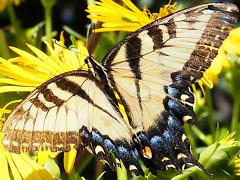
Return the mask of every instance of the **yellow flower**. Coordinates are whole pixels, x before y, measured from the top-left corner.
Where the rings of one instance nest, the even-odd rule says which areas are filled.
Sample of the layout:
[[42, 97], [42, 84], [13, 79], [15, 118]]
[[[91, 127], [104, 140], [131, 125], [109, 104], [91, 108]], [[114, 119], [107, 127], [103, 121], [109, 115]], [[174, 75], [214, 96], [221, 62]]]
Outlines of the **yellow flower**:
[[4, 0], [0, 0], [0, 12], [4, 10], [8, 2], [9, 1], [11, 2], [9, 3], [12, 3], [17, 6], [19, 5], [21, 0]]
[[202, 82], [210, 88], [212, 88], [214, 83], [215, 84], [216, 84], [218, 79], [218, 76], [221, 72], [224, 67], [228, 68], [230, 65], [229, 60], [228, 62], [227, 54], [233, 54], [240, 55], [240, 28], [236, 28], [236, 29], [230, 31], [228, 38], [224, 41], [220, 49], [219, 50], [217, 57], [214, 59], [209, 69], [205, 72], [204, 76], [200, 81], [199, 79], [200, 84]]
[[[87, 66], [85, 65], [84, 60], [88, 55], [88, 51], [81, 41], [76, 41], [76, 47], [70, 49], [69, 51], [64, 45], [64, 38], [62, 33], [60, 37], [60, 41], [55, 41], [54, 48], [47, 42], [44, 43], [48, 46], [47, 47], [50, 55], [45, 54], [45, 53], [33, 46], [27, 45], [35, 55], [33, 55], [20, 49], [13, 47], [9, 47], [20, 56], [7, 60], [0, 57], [0, 70], [1, 74], [0, 81], [3, 85], [0, 86], [0, 93], [7, 92], [18, 91], [23, 91], [30, 92], [47, 80], [57, 75], [65, 72], [74, 70], [78, 69], [87, 70]], [[73, 166], [76, 155], [76, 151], [73, 147], [70, 152], [66, 152], [64, 156], [64, 165], [66, 172], [70, 173]], [[8, 114], [12, 111], [8, 109], [8, 106], [16, 102], [19, 102], [19, 100], [15, 100], [6, 105], [4, 108], [0, 109], [0, 131], [5, 119], [5, 114]], [[38, 156], [38, 160], [39, 164], [44, 165], [48, 158], [48, 156], [53, 156], [50, 151], [40, 151]]]
[[[239, 145], [236, 143], [238, 143], [235, 139], [235, 133], [230, 133], [228, 131], [224, 138], [222, 138], [219, 142], [220, 145], [223, 146], [224, 146], [233, 147]], [[221, 147], [223, 148], [225, 147]]]
[[181, 6], [177, 7], [176, 8], [176, 3], [172, 4], [171, 5], [171, 0], [170, 0], [168, 4], [159, 9], [159, 13], [152, 13], [147, 9], [141, 10], [134, 5], [130, 0], [121, 0], [125, 6], [120, 5], [112, 0], [101, 0], [96, 2], [95, 1], [95, 5], [89, 5], [87, 10], [86, 11], [91, 14], [87, 16], [88, 18], [102, 22], [103, 22], [103, 27], [95, 30], [96, 32], [113, 31], [134, 31], [151, 22], [173, 13], [181, 9]]
[[231, 31], [230, 32], [229, 36], [227, 40], [222, 46], [225, 53], [229, 54], [233, 54], [240, 55], [240, 45], [239, 47], [240, 41], [240, 27], [237, 28]]
[[5, 83], [0, 88], [0, 93], [5, 92], [18, 91], [26, 91], [30, 92], [38, 86], [49, 79], [59, 74], [69, 71], [79, 69], [79, 68], [86, 69], [86, 66], [82, 67], [84, 64], [84, 59], [88, 56], [88, 52], [81, 42], [78, 42], [77, 47], [78, 45], [79, 52], [75, 52], [75, 50], [68, 50], [63, 46], [64, 42], [63, 36], [61, 36], [60, 42], [55, 43], [55, 48], [53, 49], [49, 43], [45, 42], [50, 53], [49, 56], [40, 50], [33, 46], [27, 45], [36, 56], [22, 50], [14, 47], [9, 47], [20, 56], [6, 60], [0, 57], [0, 71], [2, 76], [4, 76], [0, 78], [0, 83]]
[[1, 110], [0, 108], [0, 132], [1, 132], [4, 122], [6, 119], [5, 118], [5, 114], [8, 114], [12, 111], [6, 108], [9, 108], [7, 107], [15, 103], [18, 103], [22, 100], [13, 100], [15, 101], [11, 101], [11, 102], [6, 104]]
[[2, 143], [1, 143], [3, 135], [0, 131], [0, 158], [1, 166], [0, 171], [1, 179], [7, 180], [14, 179], [34, 179], [39, 180], [43, 179], [48, 180], [53, 179], [51, 174], [45, 169], [37, 163], [31, 159], [30, 158], [30, 157], [25, 154], [24, 153], [20, 154], [11, 153], [5, 150]]

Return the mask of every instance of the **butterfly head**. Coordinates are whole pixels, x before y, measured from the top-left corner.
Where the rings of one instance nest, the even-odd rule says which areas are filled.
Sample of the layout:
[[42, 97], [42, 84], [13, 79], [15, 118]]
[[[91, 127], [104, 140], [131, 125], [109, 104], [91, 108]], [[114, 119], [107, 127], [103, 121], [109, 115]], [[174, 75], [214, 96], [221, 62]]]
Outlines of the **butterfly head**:
[[93, 67], [92, 63], [90, 62], [94, 61], [93, 57], [92, 56], [88, 56], [84, 59], [84, 63], [88, 66], [88, 69], [92, 69]]
[[98, 72], [103, 70], [104, 69], [102, 65], [95, 60], [93, 56], [87, 56], [84, 61], [85, 63], [86, 65], [87, 63], [88, 69], [90, 69], [92, 71], [97, 71]]

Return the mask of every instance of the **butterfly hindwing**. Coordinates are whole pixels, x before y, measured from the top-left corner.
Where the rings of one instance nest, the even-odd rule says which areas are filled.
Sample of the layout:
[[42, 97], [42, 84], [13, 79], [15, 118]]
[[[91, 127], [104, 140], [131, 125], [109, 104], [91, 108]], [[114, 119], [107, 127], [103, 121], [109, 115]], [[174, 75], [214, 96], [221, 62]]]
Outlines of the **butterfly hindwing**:
[[34, 151], [40, 149], [49, 149], [52, 151], [69, 151], [72, 145], [76, 149], [88, 147], [96, 158], [106, 160], [112, 169], [115, 170], [115, 164], [110, 154], [111, 151], [119, 160], [122, 160], [126, 167], [130, 166], [137, 174], [142, 172], [141, 168], [138, 163], [139, 157], [138, 153], [132, 141], [132, 133], [120, 114], [116, 111], [104, 92], [99, 82], [91, 73], [82, 71], [72, 71], [55, 77], [43, 84], [34, 91], [11, 113], [6, 122], [3, 131], [6, 134], [3, 143], [7, 149], [14, 152], [20, 152], [21, 150]]

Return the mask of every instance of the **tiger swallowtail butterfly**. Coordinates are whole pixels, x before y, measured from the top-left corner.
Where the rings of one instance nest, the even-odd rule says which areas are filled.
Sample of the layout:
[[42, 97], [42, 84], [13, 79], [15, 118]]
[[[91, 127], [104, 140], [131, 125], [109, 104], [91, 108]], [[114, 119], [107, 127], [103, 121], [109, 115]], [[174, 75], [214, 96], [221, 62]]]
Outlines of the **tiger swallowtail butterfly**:
[[[88, 66], [89, 71], [77, 70], [64, 73], [52, 78], [38, 87], [24, 100], [16, 107], [8, 117], [3, 128], [4, 136], [3, 143], [7, 150], [18, 153], [23, 150], [34, 151], [44, 148], [53, 151], [69, 151], [71, 146], [77, 149], [89, 147], [95, 158], [106, 161], [114, 171], [115, 165], [111, 152], [118, 159], [122, 161], [126, 168], [138, 175], [144, 174], [139, 162], [140, 159], [150, 171], [155, 174], [159, 170], [165, 170], [169, 167], [174, 167], [180, 171], [189, 163], [195, 165], [205, 172], [209, 173], [193, 156], [190, 149], [190, 144], [184, 133], [183, 123], [196, 123], [196, 118], [193, 110], [194, 96], [189, 87], [203, 77], [204, 73], [210, 66], [213, 59], [218, 53], [218, 49], [228, 36], [230, 30], [234, 28], [234, 24], [237, 20], [236, 16], [238, 9], [235, 5], [227, 3], [212, 3], [198, 6], [180, 11], [174, 14], [155, 21], [130, 34], [116, 45], [105, 57], [102, 66], [91, 57], [87, 57], [85, 61]], [[118, 104], [120, 100], [125, 110], [127, 118], [120, 112]], [[115, 93], [120, 97], [117, 99]]]

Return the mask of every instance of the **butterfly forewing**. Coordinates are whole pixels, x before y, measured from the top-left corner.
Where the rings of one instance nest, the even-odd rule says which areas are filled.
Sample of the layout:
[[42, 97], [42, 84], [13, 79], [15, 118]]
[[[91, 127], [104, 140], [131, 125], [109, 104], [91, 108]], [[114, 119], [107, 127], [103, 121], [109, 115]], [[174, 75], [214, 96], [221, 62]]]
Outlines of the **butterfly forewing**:
[[[204, 75], [203, 74], [209, 67], [213, 59], [218, 54], [218, 49], [221, 45], [223, 41], [228, 35], [229, 30], [233, 28], [236, 18], [230, 14], [238, 10], [235, 5], [229, 4], [212, 3], [214, 4], [207, 4], [184, 10], [162, 19], [156, 21], [131, 34], [121, 42], [105, 57], [104, 64], [114, 82], [119, 93], [124, 101], [130, 98], [131, 100], [126, 102], [126, 106], [130, 112], [135, 125], [145, 130], [149, 129], [142, 125], [146, 122], [152, 122], [163, 109], [163, 100], [166, 94], [164, 92], [164, 86], [170, 86], [174, 80], [172, 74], [179, 72], [189, 74], [189, 78], [193, 84]], [[154, 107], [154, 115], [149, 114], [148, 111]], [[132, 103], [138, 106], [131, 106]], [[147, 106], [151, 108], [142, 108]], [[138, 114], [142, 114], [141, 118]]]
[[[185, 137], [182, 127], [183, 123], [188, 122], [192, 123], [196, 121], [192, 106], [194, 102], [194, 97], [188, 87], [199, 79], [203, 77], [204, 72], [209, 68], [213, 59], [218, 53], [218, 49], [221, 45], [224, 39], [228, 36], [229, 30], [233, 28], [237, 19], [233, 14], [239, 11], [235, 5], [225, 3], [225, 4], [214, 3], [212, 4], [207, 4], [184, 10], [162, 19], [156, 21], [131, 34], [117, 45], [104, 59], [104, 64], [123, 103], [129, 117], [129, 121], [142, 145], [146, 149], [140, 148], [145, 159], [145, 163], [154, 173], [154, 168], [163, 169], [167, 166], [175, 166], [179, 171], [185, 163], [191, 163], [203, 168], [191, 155], [189, 142]], [[173, 128], [172, 122], [177, 123], [178, 120], [180, 126]], [[147, 147], [151, 147], [152, 152], [146, 151]], [[161, 144], [161, 148], [154, 149]]]

